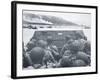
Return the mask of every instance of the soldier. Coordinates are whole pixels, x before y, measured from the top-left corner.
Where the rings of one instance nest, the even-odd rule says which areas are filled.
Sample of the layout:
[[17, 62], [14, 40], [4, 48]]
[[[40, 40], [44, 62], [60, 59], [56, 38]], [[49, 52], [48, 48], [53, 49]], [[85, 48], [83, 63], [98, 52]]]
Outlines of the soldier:
[[84, 47], [83, 51], [89, 55], [91, 55], [91, 45], [90, 41], [86, 41]]
[[51, 51], [53, 56], [56, 61], [58, 61], [60, 58], [60, 54], [59, 54], [57, 46], [53, 44], [53, 41], [51, 37], [47, 39], [48, 44], [47, 48]]
[[23, 68], [27, 68], [28, 66], [32, 66], [32, 62], [30, 58], [28, 53], [25, 51], [24, 46], [24, 42], [23, 45]]
[[[47, 48], [47, 42], [43, 40], [39, 40], [38, 42], [38, 46], [42, 48], [43, 49], [45, 54], [43, 58], [43, 64], [46, 65], [46, 68], [49, 67], [48, 63], [50, 63], [55, 64], [56, 62], [53, 55], [52, 54], [51, 50]], [[52, 66], [51, 65], [51, 67], [52, 67]]]
[[31, 51], [32, 49], [32, 48], [36, 47], [36, 39], [31, 39], [26, 46], [27, 47], [26, 51]]
[[42, 67], [44, 65], [42, 63], [44, 55], [45, 55], [44, 49], [40, 47], [35, 47], [29, 52], [29, 56], [31, 61], [31, 66], [36, 69]]
[[65, 51], [68, 50], [69, 50], [69, 44], [73, 42], [74, 41], [69, 34], [67, 37], [66, 35], [66, 43], [62, 48], [60, 54], [61, 58], [62, 57]]

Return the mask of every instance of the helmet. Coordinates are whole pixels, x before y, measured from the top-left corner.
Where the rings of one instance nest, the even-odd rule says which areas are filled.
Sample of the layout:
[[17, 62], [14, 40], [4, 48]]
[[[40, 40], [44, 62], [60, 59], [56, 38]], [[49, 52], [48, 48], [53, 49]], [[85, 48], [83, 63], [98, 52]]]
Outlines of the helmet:
[[73, 67], [75, 67], [86, 66], [86, 64], [84, 60], [78, 59], [73, 62]]
[[91, 51], [91, 45], [90, 41], [86, 41], [84, 46], [84, 50], [85, 52], [90, 51]]
[[72, 63], [68, 56], [63, 56], [61, 60], [60, 65], [62, 67], [71, 67], [72, 65]]
[[38, 42], [38, 46], [44, 48], [47, 46], [47, 42], [43, 40], [39, 40]]
[[79, 51], [76, 56], [77, 56], [77, 59], [80, 59], [86, 62], [86, 63], [90, 62], [90, 56], [83, 52]]
[[51, 44], [53, 40], [52, 37], [53, 36], [48, 36], [47, 39], [48, 44]]
[[29, 51], [36, 46], [36, 43], [31, 41], [28, 41], [30, 42], [26, 45], [27, 47], [27, 51]]
[[33, 48], [29, 54], [30, 54], [30, 59], [31, 57], [32, 62], [37, 64], [41, 63], [44, 55], [45, 54], [44, 49], [43, 49], [40, 47], [37, 47]]
[[84, 47], [85, 41], [81, 39], [77, 40], [75, 40], [71, 43], [69, 44], [70, 50], [77, 51], [79, 51], [80, 49], [80, 51], [84, 49]]
[[70, 50], [66, 50], [63, 55], [64, 56], [71, 56], [71, 54], [72, 54]]

